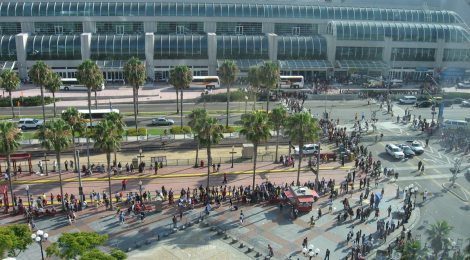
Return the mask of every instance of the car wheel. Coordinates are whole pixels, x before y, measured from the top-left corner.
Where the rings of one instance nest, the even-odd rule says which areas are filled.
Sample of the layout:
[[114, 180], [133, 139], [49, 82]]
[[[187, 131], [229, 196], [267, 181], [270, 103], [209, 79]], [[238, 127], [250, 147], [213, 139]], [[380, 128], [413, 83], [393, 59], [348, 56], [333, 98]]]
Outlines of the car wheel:
[[26, 130], [26, 127], [25, 126], [21, 126], [22, 131], [23, 130]]
[[65, 91], [69, 91], [69, 88], [67, 87], [64, 88]]

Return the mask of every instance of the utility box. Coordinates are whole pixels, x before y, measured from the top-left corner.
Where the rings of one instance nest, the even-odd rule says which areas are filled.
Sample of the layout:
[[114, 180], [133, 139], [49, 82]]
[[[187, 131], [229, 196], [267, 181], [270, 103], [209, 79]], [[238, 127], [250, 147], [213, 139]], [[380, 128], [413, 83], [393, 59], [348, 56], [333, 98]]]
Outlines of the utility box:
[[137, 169], [138, 167], [139, 161], [138, 163], [138, 158], [132, 158], [132, 162], [134, 169]]
[[254, 148], [253, 144], [243, 144], [242, 147], [242, 158], [245, 159], [252, 159], [254, 154]]

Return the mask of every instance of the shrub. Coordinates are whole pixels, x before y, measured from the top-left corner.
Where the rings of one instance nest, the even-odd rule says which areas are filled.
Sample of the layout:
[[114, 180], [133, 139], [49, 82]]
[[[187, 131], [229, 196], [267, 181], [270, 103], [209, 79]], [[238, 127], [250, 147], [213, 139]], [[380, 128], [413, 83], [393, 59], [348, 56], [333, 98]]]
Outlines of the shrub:
[[[33, 106], [40, 106], [42, 105], [41, 96], [27, 96], [29, 97], [25, 97], [13, 98], [13, 105], [16, 107], [18, 103], [18, 99], [20, 102], [20, 106], [26, 107]], [[10, 107], [10, 101], [9, 96], [5, 96], [5, 97], [0, 98], [0, 107]], [[53, 99], [50, 97], [46, 96], [45, 95], [44, 100], [45, 105], [53, 103]], [[60, 100], [56, 98], [56, 102]]]
[[235, 132], [235, 128], [233, 126], [229, 126], [225, 127], [224, 125], [223, 133], [233, 133]]
[[147, 134], [147, 129], [145, 128], [137, 128], [137, 132], [135, 128], [132, 128], [127, 130], [127, 135], [130, 136], [146, 136]]
[[182, 126], [184, 127], [178, 126], [174, 126], [170, 128], [170, 133], [173, 134], [190, 134], [191, 132], [191, 128], [188, 126]]
[[[199, 102], [204, 102], [204, 100], [207, 102], [226, 102], [227, 100], [227, 93], [219, 93], [217, 94], [212, 94], [203, 96], [199, 98]], [[237, 90], [230, 93], [230, 101], [236, 101], [240, 102], [245, 101], [245, 96], [249, 97], [248, 101], [253, 101], [254, 96], [250, 93], [245, 93], [245, 92], [241, 90]]]

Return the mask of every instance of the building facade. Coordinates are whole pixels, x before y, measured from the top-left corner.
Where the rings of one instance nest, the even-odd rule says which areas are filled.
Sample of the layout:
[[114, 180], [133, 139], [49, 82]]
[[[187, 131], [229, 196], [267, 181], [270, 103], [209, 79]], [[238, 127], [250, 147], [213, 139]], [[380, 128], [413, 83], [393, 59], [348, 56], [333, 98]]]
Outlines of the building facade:
[[73, 78], [77, 67], [84, 59], [92, 59], [100, 66], [107, 81], [123, 81], [122, 68], [126, 60], [133, 56], [145, 61], [149, 79], [162, 80], [168, 78], [169, 71], [174, 65], [187, 64], [193, 71], [194, 75], [215, 75], [221, 62], [228, 59], [235, 60], [243, 76], [249, 68], [268, 60], [278, 62], [282, 74], [291, 75], [302, 74], [309, 80], [353, 74], [381, 75], [410, 80], [421, 80], [429, 73], [445, 78], [462, 78], [470, 68], [470, 30], [457, 13], [444, 10], [412, 10], [383, 8], [338, 6], [321, 2], [298, 2], [294, 5], [262, 3], [255, 3], [245, 0], [202, 2], [197, 0], [177, 1], [75, 1], [63, 2], [41, 1], [0, 1], [0, 60], [4, 69], [17, 69], [22, 79], [27, 78], [27, 71], [37, 60], [43, 60], [64, 78]]

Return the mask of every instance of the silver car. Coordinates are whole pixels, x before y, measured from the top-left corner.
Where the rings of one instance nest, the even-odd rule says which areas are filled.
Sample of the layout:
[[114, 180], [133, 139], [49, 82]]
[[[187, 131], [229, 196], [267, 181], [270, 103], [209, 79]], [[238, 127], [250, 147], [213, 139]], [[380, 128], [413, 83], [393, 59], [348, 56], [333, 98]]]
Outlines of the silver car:
[[161, 117], [163, 118], [160, 118], [152, 119], [152, 125], [162, 126], [166, 126], [173, 125], [174, 123], [174, 121], [170, 119], [168, 119]]

